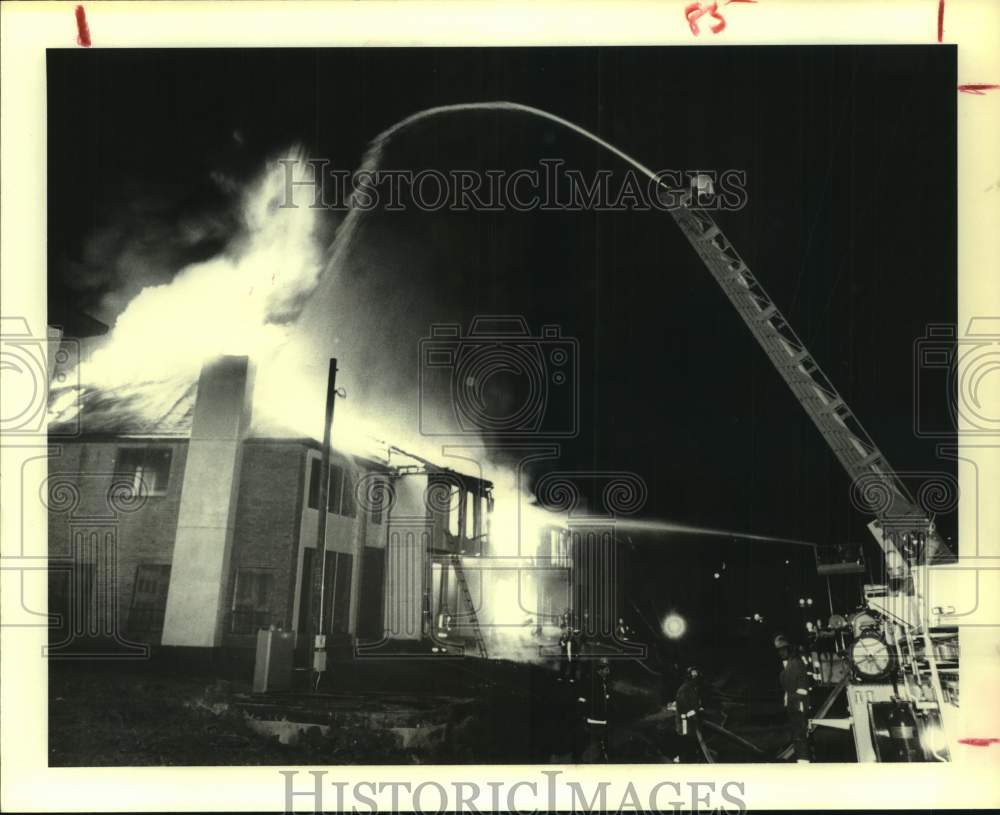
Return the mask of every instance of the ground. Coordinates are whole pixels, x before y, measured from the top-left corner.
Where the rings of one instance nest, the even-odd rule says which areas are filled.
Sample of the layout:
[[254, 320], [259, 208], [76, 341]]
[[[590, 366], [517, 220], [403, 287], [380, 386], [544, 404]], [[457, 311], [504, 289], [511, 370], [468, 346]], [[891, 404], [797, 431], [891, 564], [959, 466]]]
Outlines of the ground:
[[[245, 716], [229, 704], [233, 694], [249, 690], [249, 684], [172, 675], [155, 676], [146, 671], [70, 666], [61, 666], [50, 672], [49, 766], [130, 766], [315, 764], [315, 752], [306, 741], [288, 746], [252, 730]], [[396, 744], [388, 735], [363, 730], [337, 740], [327, 740], [324, 752], [332, 763], [349, 762], [352, 756], [377, 751], [389, 756]], [[400, 755], [400, 762], [407, 763], [407, 756]]]
[[[578, 700], [583, 684], [558, 683], [551, 667], [464, 659], [443, 661], [381, 661], [378, 665], [336, 664], [315, 693], [307, 687], [304, 673], [295, 692], [262, 696], [251, 694], [249, 677], [218, 678], [204, 671], [174, 670], [160, 663], [52, 663], [50, 667], [49, 766], [407, 764], [436, 763], [568, 763], [601, 759], [583, 723], [586, 713]], [[680, 751], [672, 717], [649, 682], [623, 664], [613, 680], [608, 754], [611, 762], [638, 763], [670, 762]], [[708, 743], [719, 762], [772, 761], [787, 742], [779, 707], [766, 702], [750, 706], [728, 693], [711, 715], [761, 749], [760, 755], [718, 734], [708, 733]]]

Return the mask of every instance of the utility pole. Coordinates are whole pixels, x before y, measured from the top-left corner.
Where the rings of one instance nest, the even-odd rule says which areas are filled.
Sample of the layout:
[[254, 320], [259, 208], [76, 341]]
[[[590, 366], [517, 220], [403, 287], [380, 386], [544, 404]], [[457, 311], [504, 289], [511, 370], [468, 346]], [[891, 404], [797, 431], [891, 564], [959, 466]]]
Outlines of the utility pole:
[[318, 517], [316, 546], [311, 578], [311, 613], [310, 618], [313, 637], [313, 669], [316, 675], [314, 684], [318, 687], [320, 677], [326, 669], [326, 632], [324, 628], [324, 620], [326, 561], [326, 537], [329, 503], [331, 440], [335, 403], [338, 392], [336, 385], [337, 359], [332, 357], [329, 361], [329, 368], [326, 399], [318, 497]]

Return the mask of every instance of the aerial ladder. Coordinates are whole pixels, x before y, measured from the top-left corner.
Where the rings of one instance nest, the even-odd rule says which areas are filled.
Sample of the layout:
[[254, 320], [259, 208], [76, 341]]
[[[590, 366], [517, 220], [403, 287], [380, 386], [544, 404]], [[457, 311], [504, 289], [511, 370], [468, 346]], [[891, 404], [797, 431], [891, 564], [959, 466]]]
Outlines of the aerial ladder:
[[947, 760], [949, 723], [958, 707], [958, 626], [942, 624], [942, 610], [929, 607], [927, 568], [955, 561], [954, 555], [846, 403], [712, 217], [697, 205], [704, 186], [695, 178], [690, 192], [677, 193], [669, 213], [838, 459], [874, 517], [867, 526], [885, 557], [887, 583], [864, 587], [864, 602], [875, 624], [852, 642], [851, 671], [835, 686], [834, 693], [847, 692], [849, 717], [845, 719], [823, 719], [832, 704], [825, 704], [812, 725], [851, 730], [859, 761], [904, 761]]
[[545, 110], [511, 101], [484, 101], [426, 108], [397, 122], [374, 138], [365, 157], [366, 167], [377, 167], [386, 144], [399, 131], [431, 116], [472, 111], [512, 111], [538, 117], [565, 127], [617, 156], [650, 179], [671, 203], [665, 207], [839, 460], [874, 517], [868, 526], [885, 559], [886, 583], [864, 587], [864, 603], [874, 624], [865, 636], [854, 637], [854, 670], [846, 683], [850, 716], [837, 724], [852, 731], [859, 761], [919, 760], [915, 736], [919, 734], [925, 760], [947, 760], [947, 740], [924, 738], [935, 728], [954, 733], [948, 721], [957, 709], [957, 626], [947, 624], [946, 608], [930, 606], [928, 569], [955, 562], [955, 557], [938, 533], [931, 518], [920, 508], [889, 463], [711, 216], [698, 206], [701, 194], [709, 189], [705, 179], [696, 175], [689, 190], [671, 188], [662, 177], [595, 133]]

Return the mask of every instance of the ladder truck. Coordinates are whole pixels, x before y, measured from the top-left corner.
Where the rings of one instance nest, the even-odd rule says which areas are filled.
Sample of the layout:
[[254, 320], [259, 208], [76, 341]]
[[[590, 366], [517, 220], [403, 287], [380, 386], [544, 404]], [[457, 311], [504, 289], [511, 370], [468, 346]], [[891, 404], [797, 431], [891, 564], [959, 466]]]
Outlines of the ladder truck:
[[[886, 583], [864, 586], [864, 613], [855, 616], [858, 624], [838, 637], [846, 670], [810, 726], [851, 730], [858, 761], [949, 761], [949, 732], [953, 732], [958, 703], [958, 627], [947, 623], [945, 609], [930, 605], [929, 571], [956, 558], [937, 531], [932, 519], [919, 507], [892, 467], [712, 217], [697, 205], [706, 185], [696, 176], [689, 191], [675, 191], [669, 213], [836, 456], [874, 517], [867, 526], [884, 556]], [[847, 692], [848, 718], [824, 718], [837, 695]]]
[[432, 107], [406, 117], [378, 135], [365, 155], [366, 166], [376, 167], [386, 144], [397, 132], [429, 117], [471, 111], [516, 112], [542, 118], [574, 132], [607, 150], [649, 178], [670, 201], [666, 208], [852, 479], [854, 488], [867, 498], [873, 519], [868, 526], [885, 559], [885, 584], [864, 586], [864, 614], [855, 615], [853, 623], [864, 619], [871, 623], [843, 640], [851, 671], [839, 687], [848, 692], [849, 717], [843, 720], [814, 719], [815, 724], [851, 729], [859, 761], [949, 760], [948, 733], [954, 733], [958, 701], [958, 629], [947, 620], [953, 609], [930, 604], [930, 571], [955, 559], [928, 516], [913, 499], [908, 490], [717, 224], [698, 204], [702, 193], [710, 190], [707, 178], [695, 176], [690, 190], [670, 188], [661, 177], [606, 140], [575, 123], [540, 108], [509, 101], [483, 101]]

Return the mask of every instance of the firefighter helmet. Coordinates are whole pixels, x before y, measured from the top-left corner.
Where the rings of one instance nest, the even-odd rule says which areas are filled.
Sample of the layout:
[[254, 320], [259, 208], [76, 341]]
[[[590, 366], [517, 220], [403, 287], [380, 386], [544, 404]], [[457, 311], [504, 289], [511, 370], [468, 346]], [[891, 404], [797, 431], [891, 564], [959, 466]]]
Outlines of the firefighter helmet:
[[775, 637], [774, 642], [774, 646], [776, 649], [792, 647], [789, 641], [784, 635], [779, 634]]

